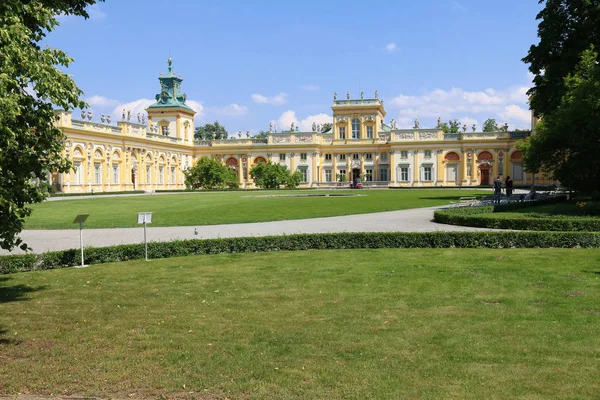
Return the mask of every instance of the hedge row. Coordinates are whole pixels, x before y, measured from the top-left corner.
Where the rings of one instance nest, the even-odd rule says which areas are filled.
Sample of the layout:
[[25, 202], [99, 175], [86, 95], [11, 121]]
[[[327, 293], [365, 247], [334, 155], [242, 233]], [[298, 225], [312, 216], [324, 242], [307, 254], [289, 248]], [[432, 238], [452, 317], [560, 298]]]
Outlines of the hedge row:
[[[593, 248], [600, 248], [600, 233], [540, 232], [445, 232], [411, 233], [394, 232], [396, 233], [352, 233], [330, 234], [308, 234], [285, 236], [235, 238], [162, 242], [152, 242], [148, 244], [149, 258], [153, 259], [208, 254], [260, 252], [324, 249], [410, 248]], [[37, 270], [71, 267], [80, 264], [80, 250], [75, 249], [39, 254], [13, 255], [0, 257], [0, 274]], [[144, 259], [144, 244], [134, 244], [97, 248], [86, 248], [85, 253], [85, 263], [89, 265], [140, 259]]]
[[[574, 231], [587, 232], [600, 232], [600, 218], [596, 217], [546, 216], [548, 217], [525, 217], [515, 218], [508, 216], [489, 217], [489, 214], [531, 207], [531, 203], [526, 202], [502, 205], [473, 207], [466, 207], [442, 210], [438, 210], [434, 212], [434, 221], [445, 224], [485, 228], [518, 230], [549, 231], [557, 231], [570, 232]], [[557, 201], [553, 199], [546, 200], [535, 202], [535, 205], [546, 204]]]
[[56, 193], [50, 194], [50, 197], [67, 197], [86, 196], [90, 196], [115, 195], [136, 194], [140, 194], [147, 193], [143, 190], [131, 190], [129, 191], [112, 191], [98, 192], [68, 193]]

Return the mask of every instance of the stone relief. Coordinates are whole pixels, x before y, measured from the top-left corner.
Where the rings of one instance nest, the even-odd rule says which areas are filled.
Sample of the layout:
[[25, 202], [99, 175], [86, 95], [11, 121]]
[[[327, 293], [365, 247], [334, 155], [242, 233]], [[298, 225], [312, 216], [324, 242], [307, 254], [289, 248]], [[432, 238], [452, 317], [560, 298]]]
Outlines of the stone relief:
[[299, 136], [295, 136], [295, 142], [298, 143], [311, 143], [312, 141], [312, 135], [297, 135]]
[[287, 135], [283, 136], [273, 136], [273, 143], [291, 143], [291, 136]]
[[436, 132], [419, 132], [419, 140], [432, 140], [438, 139], [438, 133]]
[[411, 132], [403, 132], [401, 133], [396, 133], [394, 134], [395, 140], [414, 140], [414, 134]]

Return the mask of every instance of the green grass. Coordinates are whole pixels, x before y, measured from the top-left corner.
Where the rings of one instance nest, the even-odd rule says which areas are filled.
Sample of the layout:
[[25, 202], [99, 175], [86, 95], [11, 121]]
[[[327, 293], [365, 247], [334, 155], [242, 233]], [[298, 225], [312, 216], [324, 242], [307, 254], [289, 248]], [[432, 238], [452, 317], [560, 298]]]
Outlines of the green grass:
[[33, 272], [0, 277], [0, 394], [42, 394], [146, 398], [168, 397], [210, 399], [592, 399], [600, 398], [600, 250], [582, 250], [382, 249], [374, 250], [318, 251], [221, 255], [101, 265], [97, 267]]
[[89, 213], [90, 217], [85, 224], [85, 228], [137, 227], [137, 212], [154, 212], [152, 226], [186, 226], [258, 222], [358, 214], [432, 206], [444, 205], [462, 196], [481, 195], [482, 191], [472, 190], [434, 190], [368, 190], [304, 191], [309, 194], [324, 193], [339, 193], [360, 194], [355, 197], [258, 197], [273, 194], [288, 195], [304, 193], [300, 191], [207, 192], [164, 195], [79, 199], [47, 202], [32, 206], [33, 210], [32, 216], [26, 219], [25, 229], [74, 229], [79, 227], [71, 223], [78, 213]]
[[482, 214], [483, 217], [494, 218], [528, 218], [532, 217], [543, 218], [559, 218], [563, 216], [571, 218], [572, 217], [590, 218], [590, 216], [582, 215], [574, 203], [558, 203], [556, 204], [548, 204], [530, 207], [508, 211], [504, 211], [486, 214]]

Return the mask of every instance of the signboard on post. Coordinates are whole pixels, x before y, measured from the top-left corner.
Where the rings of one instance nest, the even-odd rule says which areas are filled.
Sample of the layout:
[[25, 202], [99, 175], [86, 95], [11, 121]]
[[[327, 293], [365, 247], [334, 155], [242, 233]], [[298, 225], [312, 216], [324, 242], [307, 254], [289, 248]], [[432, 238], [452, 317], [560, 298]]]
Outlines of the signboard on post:
[[145, 260], [148, 261], [148, 257], [147, 238], [147, 224], [150, 224], [152, 221], [152, 212], [139, 212], [138, 215], [138, 224], [143, 224], [144, 228], [144, 233], [145, 255]]
[[89, 214], [80, 214], [76, 216], [76, 217], [73, 221], [74, 224], [79, 222], [80, 230], [80, 239], [81, 259], [81, 267], [85, 267], [84, 260], [84, 252], [82, 234], [82, 226], [83, 222], [85, 222], [89, 216]]

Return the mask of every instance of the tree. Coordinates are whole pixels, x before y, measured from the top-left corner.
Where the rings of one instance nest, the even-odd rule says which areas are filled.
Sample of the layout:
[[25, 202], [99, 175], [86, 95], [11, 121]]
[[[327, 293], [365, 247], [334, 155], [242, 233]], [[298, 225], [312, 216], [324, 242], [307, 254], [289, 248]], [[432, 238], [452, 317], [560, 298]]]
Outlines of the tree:
[[322, 125], [321, 132], [325, 132], [331, 129], [332, 129], [333, 125], [332, 123], [325, 123]]
[[456, 133], [460, 132], [461, 125], [459, 121], [455, 119], [453, 120], [451, 120], [448, 122], [449, 128], [450, 133]]
[[539, 43], [531, 46], [527, 55], [522, 61], [529, 64], [529, 69], [534, 75], [534, 85], [528, 92], [531, 108], [537, 116], [545, 115], [559, 107], [566, 92], [565, 78], [574, 71], [583, 52], [588, 49], [590, 45], [594, 45], [596, 49], [600, 48], [600, 7], [597, 0], [545, 0], [545, 6], [536, 17], [539, 22], [538, 29]]
[[284, 185], [291, 188], [297, 187], [302, 178], [301, 174], [297, 171], [293, 174], [288, 170], [287, 166], [282, 165], [270, 161], [266, 163], [260, 163], [252, 167], [250, 171], [250, 174], [256, 185], [264, 189], [277, 189]]
[[441, 122], [439, 125], [439, 130], [440, 128], [443, 132], [444, 133], [450, 133], [450, 128], [447, 122]]
[[184, 171], [186, 186], [195, 189], [201, 188], [206, 189], [214, 189], [235, 188], [239, 187], [236, 171], [222, 164], [217, 159], [209, 157], [201, 157], [196, 164], [196, 165], [187, 171]]
[[268, 137], [268, 132], [264, 131], [261, 130], [258, 134], [253, 137], [256, 139], [267, 139]]
[[484, 122], [482, 131], [485, 132], [496, 132], [500, 131], [500, 129], [495, 119], [493, 118], [489, 118]]
[[564, 93], [555, 109], [547, 113], [536, 126], [535, 134], [518, 145], [523, 151], [523, 159], [526, 169], [533, 172], [543, 171], [549, 173], [563, 184], [575, 190], [588, 191], [600, 191], [600, 161], [598, 157], [600, 153], [600, 133], [597, 129], [600, 125], [600, 68], [598, 55], [592, 44], [589, 49], [583, 52], [579, 63], [573, 72], [564, 79]]
[[55, 118], [54, 108], [73, 109], [87, 106], [80, 99], [82, 93], [70, 76], [58, 69], [68, 67], [73, 61], [65, 52], [48, 47], [42, 48], [40, 44], [44, 37], [58, 25], [57, 14], [88, 17], [85, 7], [94, 4], [97, 0], [38, 0], [34, 1], [4, 0], [0, 4], [0, 248], [10, 250], [17, 246], [24, 250], [28, 247], [18, 236], [23, 226], [24, 218], [31, 214], [29, 204], [43, 201], [47, 194], [42, 188], [47, 181], [47, 171], [68, 172], [71, 167], [70, 162], [63, 156], [65, 136], [62, 131], [54, 126]]
[[197, 140], [210, 140], [227, 139], [228, 133], [224, 126], [220, 125], [218, 121], [216, 121], [212, 124], [209, 123], [203, 126], [196, 127], [194, 137]]

